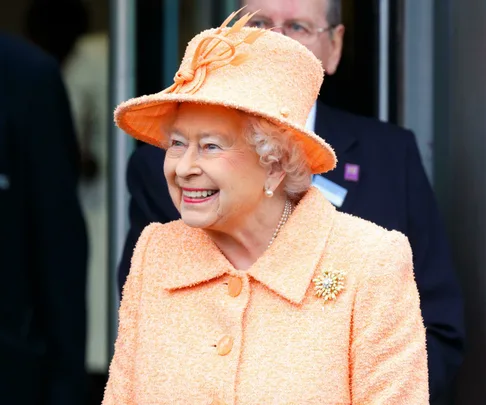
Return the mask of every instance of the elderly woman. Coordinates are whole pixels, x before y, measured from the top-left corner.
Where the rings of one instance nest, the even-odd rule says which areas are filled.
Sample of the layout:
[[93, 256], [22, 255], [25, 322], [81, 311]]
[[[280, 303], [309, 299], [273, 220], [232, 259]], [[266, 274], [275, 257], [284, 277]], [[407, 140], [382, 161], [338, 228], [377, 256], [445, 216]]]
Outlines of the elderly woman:
[[323, 76], [321, 64], [306, 48], [281, 34], [244, 27], [249, 16], [244, 16], [229, 29], [227, 25], [233, 14], [220, 28], [203, 32], [190, 42], [173, 86], [157, 94], [133, 99], [117, 107], [116, 124], [136, 138], [167, 149], [164, 170], [172, 199], [183, 219], [167, 224], [152, 224], [145, 229], [136, 246], [121, 305], [119, 331], [104, 400], [104, 405], [187, 404], [354, 404], [419, 405], [428, 403], [425, 336], [413, 272], [410, 246], [403, 235], [380, 228], [372, 223], [337, 212], [318, 190], [310, 186], [312, 174], [326, 172], [337, 163], [332, 148], [303, 125], [318, 94]]

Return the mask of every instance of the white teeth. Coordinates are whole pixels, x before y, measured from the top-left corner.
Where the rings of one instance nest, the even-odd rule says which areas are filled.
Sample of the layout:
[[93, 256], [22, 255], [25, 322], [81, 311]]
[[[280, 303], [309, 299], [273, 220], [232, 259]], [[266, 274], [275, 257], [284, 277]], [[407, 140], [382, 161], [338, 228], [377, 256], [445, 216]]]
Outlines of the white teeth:
[[217, 192], [213, 190], [195, 191], [189, 191], [183, 190], [183, 195], [190, 198], [205, 198], [212, 195], [216, 193]]

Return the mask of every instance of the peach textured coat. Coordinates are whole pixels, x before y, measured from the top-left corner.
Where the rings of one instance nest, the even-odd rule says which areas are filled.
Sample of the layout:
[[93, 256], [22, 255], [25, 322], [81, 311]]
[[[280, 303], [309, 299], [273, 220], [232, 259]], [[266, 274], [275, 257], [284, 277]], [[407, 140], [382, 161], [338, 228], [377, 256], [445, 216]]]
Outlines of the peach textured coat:
[[[315, 188], [311, 188], [297, 207], [275, 242], [248, 271], [236, 271], [202, 230], [190, 228], [180, 221], [164, 224], [152, 224], [145, 229], [137, 244], [120, 311], [120, 326], [103, 405], [215, 404], [242, 405], [300, 404], [419, 405], [428, 404], [428, 385], [425, 333], [419, 307], [419, 298], [413, 274], [411, 252], [407, 239], [400, 233], [387, 231], [369, 222], [338, 212]], [[315, 295], [313, 279], [323, 270], [345, 271], [344, 288], [335, 299], [327, 302]], [[234, 276], [242, 281], [242, 290], [229, 292], [228, 283], [235, 286]]]

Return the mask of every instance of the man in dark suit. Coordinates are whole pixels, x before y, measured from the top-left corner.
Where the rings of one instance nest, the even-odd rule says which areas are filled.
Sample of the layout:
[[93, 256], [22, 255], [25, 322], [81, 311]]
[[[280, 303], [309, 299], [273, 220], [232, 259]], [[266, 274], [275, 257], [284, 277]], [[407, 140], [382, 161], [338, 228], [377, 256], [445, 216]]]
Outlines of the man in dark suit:
[[77, 196], [77, 183], [79, 164], [79, 153], [66, 94], [56, 62], [37, 48], [19, 39], [0, 34], [0, 366], [0, 403], [7, 405], [85, 405], [85, 296], [87, 245], [85, 226]]
[[[308, 126], [333, 146], [339, 161], [337, 168], [324, 176], [315, 176], [314, 183], [340, 210], [374, 222], [386, 228], [400, 231], [408, 236], [413, 250], [416, 279], [421, 296], [421, 305], [427, 332], [431, 400], [438, 398], [453, 380], [462, 361], [464, 340], [462, 302], [445, 234], [433, 193], [424, 171], [414, 136], [411, 132], [374, 120], [335, 110], [317, 102], [309, 117]], [[306, 45], [321, 59], [328, 74], [334, 74], [340, 60], [344, 28], [340, 23], [340, 0], [285, 0], [246, 0], [247, 12], [262, 10], [250, 23], [255, 26], [265, 28], [274, 27]], [[143, 228], [151, 222], [167, 222], [179, 218], [179, 214], [171, 203], [163, 173], [164, 151], [150, 146], [142, 146], [133, 155], [129, 163], [127, 175], [128, 186], [131, 196], [130, 211], [131, 226], [119, 270], [119, 286], [123, 285], [129, 270], [129, 264], [135, 243]]]

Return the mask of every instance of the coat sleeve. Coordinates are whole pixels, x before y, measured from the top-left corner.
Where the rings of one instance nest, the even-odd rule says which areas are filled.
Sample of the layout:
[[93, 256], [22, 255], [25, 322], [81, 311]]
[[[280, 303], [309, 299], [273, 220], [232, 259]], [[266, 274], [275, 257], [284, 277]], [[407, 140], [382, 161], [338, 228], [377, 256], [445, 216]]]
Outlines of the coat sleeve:
[[109, 370], [109, 377], [106, 388], [102, 405], [135, 405], [137, 404], [133, 389], [133, 382], [136, 376], [134, 374], [134, 356], [136, 352], [140, 300], [143, 283], [143, 270], [145, 255], [150, 242], [151, 237], [155, 230], [157, 225], [153, 224], [145, 228], [137, 242], [131, 264], [131, 269], [123, 289], [123, 296], [119, 312], [119, 321], [118, 336], [116, 340], [114, 356], [111, 362]]
[[422, 313], [427, 330], [426, 334], [427, 340], [430, 391], [431, 401], [445, 393], [453, 381], [463, 360], [465, 333], [462, 298], [459, 284], [455, 272], [446, 235], [433, 192], [424, 171], [414, 136], [411, 132], [407, 140], [407, 212], [408, 218], [407, 233], [414, 255], [415, 275], [421, 299]]
[[405, 237], [397, 232], [388, 232], [376, 256], [372, 256], [370, 266], [374, 267], [373, 272], [361, 281], [356, 294], [353, 318], [351, 349], [351, 391], [353, 404], [369, 405], [424, 405], [429, 403], [427, 361], [425, 334], [419, 303], [418, 291], [414, 280], [411, 248]]

